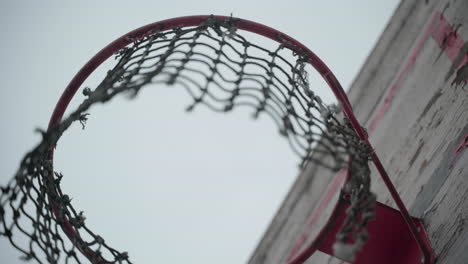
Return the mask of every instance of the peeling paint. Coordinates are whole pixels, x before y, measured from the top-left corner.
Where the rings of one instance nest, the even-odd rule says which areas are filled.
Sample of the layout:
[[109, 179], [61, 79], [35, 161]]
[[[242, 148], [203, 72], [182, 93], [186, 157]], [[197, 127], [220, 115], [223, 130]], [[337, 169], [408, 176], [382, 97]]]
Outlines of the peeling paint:
[[455, 156], [450, 165], [449, 168], [452, 168], [455, 163], [461, 155], [466, 148], [468, 148], [468, 134], [466, 134], [463, 139], [462, 141], [457, 147], [455, 151]]
[[408, 167], [412, 167], [411, 166], [417, 158], [419, 155], [423, 146], [424, 146], [424, 142], [422, 141], [420, 141], [420, 145], [419, 146], [415, 152], [410, 160], [409, 164], [410, 166]]
[[[466, 42], [460, 49], [453, 62], [450, 68], [445, 77], [446, 82], [453, 74], [457, 69], [459, 70], [465, 66], [466, 66], [467, 63], [466, 63], [468, 55], [468, 42]], [[462, 62], [465, 62], [463, 66]]]
[[[395, 79], [389, 87], [384, 98], [384, 99], [377, 109], [369, 124], [369, 134], [375, 130], [385, 114], [391, 106], [393, 100], [399, 92], [403, 83], [419, 56], [422, 48], [427, 39], [430, 37], [441, 47], [441, 51], [436, 60], [436, 62], [443, 52], [453, 63], [449, 71], [446, 76], [446, 80], [452, 75], [455, 70], [461, 70], [462, 66], [468, 64], [468, 56], [466, 56], [468, 49], [468, 44], [464, 42], [457, 32], [461, 25], [459, 24], [453, 26], [448, 23], [443, 14], [443, 12], [435, 12], [429, 20], [424, 29], [410, 53], [407, 60], [398, 73]], [[468, 69], [464, 69], [456, 79], [456, 83], [461, 82], [458, 78], [466, 79]]]
[[468, 123], [462, 130], [462, 131], [456, 139], [451, 142], [442, 156], [444, 157], [439, 163], [436, 169], [428, 180], [424, 187], [418, 194], [410, 210], [413, 216], [420, 216], [427, 213], [427, 211], [442, 187], [450, 173], [450, 163], [453, 157], [454, 150], [456, 150], [460, 141], [463, 139], [468, 132]]
[[422, 113], [416, 122], [419, 123], [422, 118], [426, 115], [428, 111], [435, 103], [440, 97], [442, 95], [442, 91], [439, 89], [430, 99], [423, 110]]
[[455, 85], [457, 87], [463, 83], [463, 88], [465, 84], [466, 85], [468, 78], [468, 64], [466, 64], [457, 71], [456, 76], [451, 85]]

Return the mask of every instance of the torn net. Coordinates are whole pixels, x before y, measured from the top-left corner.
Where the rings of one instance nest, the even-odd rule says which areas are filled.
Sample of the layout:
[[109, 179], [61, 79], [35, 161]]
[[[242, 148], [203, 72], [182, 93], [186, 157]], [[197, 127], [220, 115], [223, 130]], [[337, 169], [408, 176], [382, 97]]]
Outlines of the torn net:
[[369, 151], [366, 144], [361, 142], [345, 118], [341, 118], [337, 106], [326, 105], [309, 86], [307, 73], [305, 67], [309, 59], [306, 54], [294, 54], [295, 62], [287, 58], [292, 51], [287, 45], [279, 45], [273, 49], [267, 49], [250, 42], [236, 31], [232, 20], [218, 20], [211, 18], [200, 26], [181, 28], [164, 31], [153, 30], [143, 38], [133, 40], [133, 44], [120, 50], [116, 56], [117, 64], [94, 90], [86, 88], [82, 91], [86, 98], [76, 110], [58, 125], [43, 134], [42, 142], [24, 157], [16, 174], [6, 186], [1, 187], [0, 204], [0, 236], [6, 238], [21, 254], [23, 260], [34, 260], [39, 263], [87, 263], [81, 254], [93, 263], [131, 263], [127, 253], [113, 249], [104, 239], [87, 227], [84, 214], [72, 206], [71, 199], [59, 188], [62, 174], [53, 170], [51, 152], [64, 132], [72, 123], [77, 121], [84, 125], [88, 116], [87, 112], [92, 105], [107, 102], [118, 94], [125, 94], [132, 98], [150, 84], [174, 85], [186, 90], [193, 100], [186, 110], [190, 112], [201, 106], [205, 106], [216, 112], [226, 113], [242, 106], [250, 107], [254, 118], [264, 115], [269, 116], [276, 124], [281, 135], [286, 139], [300, 159], [302, 169], [311, 163], [336, 171], [350, 166], [351, 177], [346, 187], [351, 195], [351, 206], [348, 212], [348, 217], [338, 237], [339, 244], [347, 245], [353, 240], [356, 251], [367, 239], [365, 226], [372, 217], [375, 198], [370, 191]]

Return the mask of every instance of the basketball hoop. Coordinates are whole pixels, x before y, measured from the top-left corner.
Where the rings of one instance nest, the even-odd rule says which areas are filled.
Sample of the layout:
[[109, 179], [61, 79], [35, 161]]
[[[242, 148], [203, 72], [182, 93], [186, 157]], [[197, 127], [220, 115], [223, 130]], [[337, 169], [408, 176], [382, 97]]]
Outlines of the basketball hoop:
[[[329, 68], [309, 49], [289, 36], [269, 27], [243, 19], [221, 16], [191, 16], [165, 20], [144, 26], [117, 39], [95, 55], [75, 76], [65, 90], [56, 106], [41, 142], [24, 157], [14, 178], [1, 190], [0, 203], [0, 234], [8, 239], [14, 247], [22, 253], [24, 259], [53, 263], [74, 261], [81, 264], [78, 251], [93, 263], [131, 263], [126, 252], [120, 252], [109, 246], [105, 240], [87, 227], [84, 214], [73, 207], [69, 197], [61, 190], [60, 181], [62, 174], [53, 170], [53, 153], [59, 139], [72, 123], [79, 121], [83, 126], [88, 117], [88, 111], [93, 104], [110, 102], [116, 95], [125, 94], [132, 98], [149, 84], [176, 85], [186, 90], [193, 100], [186, 110], [190, 112], [203, 105], [217, 112], [226, 113], [244, 105], [253, 109], [253, 116], [267, 115], [277, 124], [280, 134], [287, 139], [295, 153], [299, 156], [302, 168], [314, 164], [336, 172], [344, 169], [348, 171], [345, 190], [351, 203], [344, 207], [339, 204], [336, 209], [342, 220], [339, 228], [321, 235], [332, 234], [328, 241], [340, 246], [353, 245], [351, 255], [357, 254], [368, 238], [366, 227], [374, 216], [375, 195], [370, 192], [370, 179], [369, 160], [373, 161], [393, 196], [403, 216], [402, 221], [416, 240], [416, 249], [421, 249], [427, 263], [433, 263], [433, 254], [427, 242], [417, 230], [415, 224], [400, 199], [361, 127], [353, 114], [351, 106], [343, 89]], [[95, 89], [86, 88], [82, 91], [86, 98], [69, 116], [62, 119], [67, 106], [86, 78], [102, 63], [114, 54], [118, 62]], [[306, 68], [311, 66], [322, 76], [340, 103], [344, 116], [337, 107], [325, 103], [309, 85]], [[238, 31], [246, 31], [268, 38], [273, 45], [266, 47], [249, 40]], [[302, 263], [318, 246], [300, 254], [292, 263]], [[21, 245], [14, 239], [18, 236], [28, 237], [28, 245]], [[25, 228], [20, 218], [25, 219], [29, 226]], [[66, 236], [72, 243], [65, 243]]]

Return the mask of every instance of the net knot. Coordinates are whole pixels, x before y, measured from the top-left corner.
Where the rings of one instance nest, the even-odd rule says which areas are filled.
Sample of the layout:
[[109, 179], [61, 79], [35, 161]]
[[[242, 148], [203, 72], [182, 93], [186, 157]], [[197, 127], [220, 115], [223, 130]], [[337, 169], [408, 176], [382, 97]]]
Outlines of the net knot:
[[86, 217], [84, 216], [84, 212], [82, 211], [74, 218], [70, 219], [71, 224], [75, 227], [78, 228], [80, 228], [84, 226], [85, 224]]
[[71, 198], [67, 195], [66, 194], [61, 197], [61, 201], [63, 205], [69, 205], [71, 202]]
[[91, 88], [87, 87], [85, 87], [82, 92], [83, 95], [86, 96], [90, 96], [92, 92]]
[[129, 256], [128, 257], [128, 252], [122, 252], [120, 253], [116, 256], [116, 260], [119, 261], [127, 260]]

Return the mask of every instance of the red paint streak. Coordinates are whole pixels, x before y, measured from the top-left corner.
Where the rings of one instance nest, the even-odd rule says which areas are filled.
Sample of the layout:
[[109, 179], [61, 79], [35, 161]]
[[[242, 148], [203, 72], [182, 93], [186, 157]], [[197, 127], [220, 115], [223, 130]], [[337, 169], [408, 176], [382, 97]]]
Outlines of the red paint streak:
[[465, 149], [468, 148], [468, 134], [466, 134], [463, 140], [457, 147], [455, 151], [455, 156], [450, 165], [449, 168], [452, 168], [456, 161], [458, 160]]
[[416, 44], [412, 50], [405, 64], [399, 71], [396, 76], [396, 77], [388, 89], [383, 102], [378, 108], [369, 126], [368, 130], [370, 135], [374, 131], [381, 120], [390, 107], [393, 100], [400, 90], [405, 79], [408, 73], [412, 68], [416, 60], [417, 59], [424, 44], [434, 29], [435, 26], [438, 19], [438, 15], [434, 14], [430, 20], [426, 25], [422, 35], [419, 38]]
[[[396, 77], [387, 90], [383, 103], [379, 106], [372, 119], [369, 126], [369, 134], [374, 131], [390, 107], [393, 100], [401, 89], [406, 78], [413, 67], [416, 60], [419, 56], [422, 48], [427, 39], [431, 36], [442, 49], [443, 47], [445, 55], [453, 62], [457, 57], [461, 49], [464, 44], [463, 40], [453, 27], [451, 26], [440, 12], [433, 13], [434, 14], [426, 25], [424, 30], [410, 54], [406, 62], [397, 74]], [[468, 56], [465, 56], [459, 65], [457, 69], [468, 63]]]
[[[431, 36], [439, 45], [443, 50], [445, 55], [453, 62], [457, 57], [460, 51], [464, 44], [463, 40], [453, 27], [447, 22], [441, 14], [438, 17], [438, 21], [439, 25], [433, 31]], [[464, 64], [468, 62], [468, 56], [465, 55], [463, 59], [459, 65], [458, 65], [457, 69], [464, 65]]]
[[293, 248], [288, 257], [288, 261], [298, 254], [300, 250], [304, 245], [308, 238], [310, 233], [315, 229], [321, 228], [317, 226], [317, 222], [320, 216], [323, 212], [330, 204], [331, 200], [335, 194], [339, 191], [340, 186], [342, 185], [347, 174], [347, 170], [344, 169], [338, 172], [330, 187], [327, 191], [325, 195], [320, 202], [318, 208], [314, 212], [311, 218], [307, 224], [304, 231], [296, 242]]

